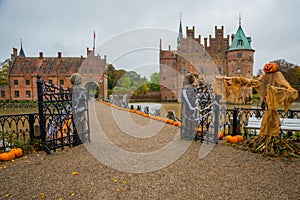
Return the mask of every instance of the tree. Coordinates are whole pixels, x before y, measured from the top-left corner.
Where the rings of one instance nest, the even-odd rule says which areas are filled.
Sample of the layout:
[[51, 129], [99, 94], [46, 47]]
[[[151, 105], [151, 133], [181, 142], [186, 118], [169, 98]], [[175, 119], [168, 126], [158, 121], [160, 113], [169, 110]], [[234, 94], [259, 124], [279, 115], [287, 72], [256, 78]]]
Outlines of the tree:
[[9, 66], [8, 65], [4, 65], [0, 71], [0, 86], [8, 85], [8, 70]]
[[158, 72], [156, 72], [152, 74], [150, 78], [149, 89], [152, 91], [159, 91], [160, 89], [160, 76]]
[[292, 86], [295, 85], [299, 84], [300, 79], [299, 78], [297, 75], [297, 68], [298, 66], [294, 64], [290, 63], [283, 59], [279, 59], [277, 60], [271, 61], [277, 63], [279, 67], [279, 71], [281, 71], [284, 76]]

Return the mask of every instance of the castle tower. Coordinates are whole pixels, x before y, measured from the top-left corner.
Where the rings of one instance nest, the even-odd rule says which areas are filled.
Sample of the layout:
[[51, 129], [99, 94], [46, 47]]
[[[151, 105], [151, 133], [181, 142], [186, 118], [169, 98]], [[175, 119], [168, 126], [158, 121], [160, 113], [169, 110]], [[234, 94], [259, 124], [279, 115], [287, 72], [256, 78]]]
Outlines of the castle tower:
[[[230, 77], [235, 76], [248, 78], [252, 78], [253, 76], [253, 68], [254, 54], [255, 50], [251, 48], [251, 37], [246, 37], [246, 36], [241, 26], [241, 16], [239, 19], [239, 26], [237, 31], [235, 35], [232, 35], [232, 42], [228, 50], [226, 55], [227, 59], [227, 65], [225, 69], [225, 75]], [[245, 88], [243, 89], [244, 93], [243, 93], [240, 98], [240, 102], [246, 103], [250, 103], [252, 99], [252, 88]]]

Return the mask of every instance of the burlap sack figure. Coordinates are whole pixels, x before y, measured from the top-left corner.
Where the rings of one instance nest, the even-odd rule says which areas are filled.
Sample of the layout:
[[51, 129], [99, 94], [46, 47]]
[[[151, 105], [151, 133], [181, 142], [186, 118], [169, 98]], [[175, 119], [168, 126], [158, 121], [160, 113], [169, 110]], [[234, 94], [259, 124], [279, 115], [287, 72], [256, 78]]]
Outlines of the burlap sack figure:
[[254, 87], [262, 99], [264, 105], [267, 107], [262, 118], [262, 121], [260, 129], [260, 134], [263, 135], [279, 136], [280, 124], [280, 117], [277, 110], [284, 102], [284, 108], [285, 112], [289, 109], [290, 105], [296, 100], [298, 96], [298, 91], [292, 88], [288, 82], [284, 77], [281, 72], [278, 71], [278, 65], [275, 63], [269, 63], [264, 66], [264, 70], [265, 74], [263, 74], [257, 79], [250, 79], [239, 77], [224, 77], [223, 81], [225, 88], [226, 99], [230, 99], [229, 98], [232, 94], [236, 102], [241, 94], [241, 86]]

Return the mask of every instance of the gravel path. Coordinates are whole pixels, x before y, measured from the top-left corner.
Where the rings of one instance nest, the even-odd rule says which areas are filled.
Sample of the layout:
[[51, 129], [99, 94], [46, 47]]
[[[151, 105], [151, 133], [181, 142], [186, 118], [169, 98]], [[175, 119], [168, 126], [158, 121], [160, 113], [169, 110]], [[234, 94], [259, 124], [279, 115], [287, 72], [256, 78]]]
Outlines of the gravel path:
[[[203, 158], [199, 158], [199, 150], [203, 144], [199, 142], [193, 142], [188, 150], [177, 160], [168, 166], [157, 171], [145, 173], [129, 173], [115, 170], [101, 163], [88, 150], [89, 146], [81, 145], [47, 155], [43, 152], [36, 152], [18, 159], [13, 162], [0, 163], [0, 199], [81, 199], [85, 200], [92, 199], [194, 199], [300, 199], [300, 159], [291, 161], [282, 159], [269, 160], [259, 155], [226, 146], [222, 141], [217, 145]], [[96, 114], [100, 122], [101, 127], [107, 136], [115, 145], [128, 151], [143, 153], [159, 149], [166, 145], [178, 131], [177, 127], [169, 125], [163, 125], [157, 135], [142, 140], [123, 133], [119, 126], [115, 122], [113, 118], [124, 116], [124, 112], [109, 107], [96, 102]], [[150, 119], [131, 113], [130, 117], [133, 121], [146, 129], [150, 123], [154, 123]], [[154, 125], [160, 126], [158, 121]]]

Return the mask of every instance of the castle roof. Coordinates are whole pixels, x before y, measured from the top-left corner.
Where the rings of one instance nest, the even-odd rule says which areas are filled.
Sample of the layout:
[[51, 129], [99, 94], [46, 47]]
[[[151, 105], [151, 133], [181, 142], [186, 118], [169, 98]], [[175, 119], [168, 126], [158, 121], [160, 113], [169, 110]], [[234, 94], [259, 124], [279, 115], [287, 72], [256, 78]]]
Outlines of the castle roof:
[[37, 57], [23, 57], [17, 56], [9, 72], [10, 76], [17, 76], [32, 75], [43, 74], [47, 76], [55, 75], [61, 74], [62, 76], [69, 75], [70, 75], [78, 71], [84, 59], [82, 58], [66, 57], [64, 58], [46, 57], [41, 58]]
[[228, 50], [228, 51], [237, 50], [254, 50], [251, 47], [251, 37], [246, 37], [246, 36], [240, 24], [239, 27], [235, 35], [233, 35], [234, 38]]

